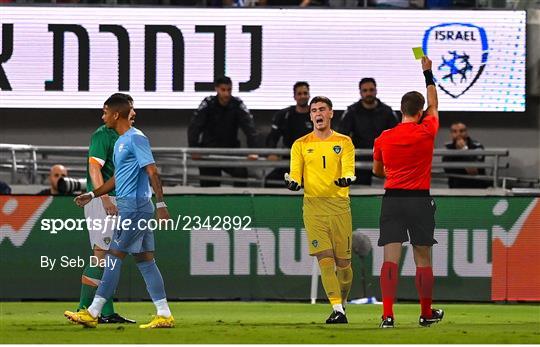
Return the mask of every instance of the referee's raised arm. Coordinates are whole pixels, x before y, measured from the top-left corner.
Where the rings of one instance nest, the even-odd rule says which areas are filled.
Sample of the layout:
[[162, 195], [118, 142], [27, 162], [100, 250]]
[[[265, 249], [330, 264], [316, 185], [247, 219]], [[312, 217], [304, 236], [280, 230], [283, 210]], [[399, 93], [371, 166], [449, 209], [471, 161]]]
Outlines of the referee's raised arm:
[[438, 118], [438, 100], [436, 87], [433, 78], [432, 69], [431, 71], [432, 66], [432, 62], [427, 56], [423, 56], [421, 60], [423, 72], [425, 79], [427, 91], [427, 102], [428, 106], [426, 110], [426, 115], [430, 115]]

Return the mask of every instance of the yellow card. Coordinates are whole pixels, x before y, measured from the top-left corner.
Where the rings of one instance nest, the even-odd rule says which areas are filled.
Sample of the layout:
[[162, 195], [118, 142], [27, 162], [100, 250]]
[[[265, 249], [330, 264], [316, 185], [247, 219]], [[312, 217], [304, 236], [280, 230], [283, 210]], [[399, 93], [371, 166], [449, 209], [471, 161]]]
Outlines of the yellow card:
[[424, 56], [425, 56], [424, 52], [422, 48], [423, 47], [414, 47], [412, 48], [414, 56], [416, 60], [420, 59]]

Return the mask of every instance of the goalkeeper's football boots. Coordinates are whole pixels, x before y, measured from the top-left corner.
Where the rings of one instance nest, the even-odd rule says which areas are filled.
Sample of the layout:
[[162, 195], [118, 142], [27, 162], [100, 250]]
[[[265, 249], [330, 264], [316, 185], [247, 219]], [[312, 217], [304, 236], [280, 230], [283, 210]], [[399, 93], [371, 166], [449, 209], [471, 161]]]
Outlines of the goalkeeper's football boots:
[[419, 320], [419, 324], [424, 327], [428, 327], [435, 323], [437, 323], [443, 319], [444, 315], [444, 311], [441, 309], [432, 309], [432, 317], [430, 318], [425, 318], [421, 316], [420, 316]]
[[116, 313], [106, 316], [100, 316], [98, 319], [99, 324], [123, 324], [125, 323], [132, 324], [136, 323], [136, 321], [121, 316], [117, 313]]
[[151, 321], [149, 323], [140, 325], [139, 328], [145, 329], [152, 328], [170, 328], [174, 327], [175, 323], [174, 319], [172, 315], [171, 316], [167, 318], [163, 316], [157, 315], [155, 315]]
[[346, 324], [349, 322], [348, 321], [345, 314], [338, 311], [333, 311], [329, 317], [326, 321], [326, 324]]
[[98, 319], [97, 317], [93, 317], [86, 309], [84, 309], [77, 312], [66, 311], [64, 312], [64, 316], [69, 320], [77, 324], [83, 325], [83, 326], [91, 328], [95, 328], [96, 327], [98, 323]]
[[381, 328], [394, 328], [394, 318], [390, 316], [386, 316], [388, 317], [382, 317], [382, 320], [379, 326]]

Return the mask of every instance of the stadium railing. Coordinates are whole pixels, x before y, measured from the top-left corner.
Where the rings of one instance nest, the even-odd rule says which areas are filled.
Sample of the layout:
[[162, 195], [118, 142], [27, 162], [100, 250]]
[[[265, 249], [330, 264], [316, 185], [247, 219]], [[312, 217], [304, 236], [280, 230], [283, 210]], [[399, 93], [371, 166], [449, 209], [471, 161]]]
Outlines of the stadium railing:
[[[290, 149], [260, 148], [199, 148], [177, 147], [154, 147], [153, 152], [157, 163], [160, 168], [162, 179], [166, 185], [186, 185], [197, 182], [201, 179], [225, 182], [244, 182], [252, 185], [264, 187], [266, 183], [282, 183], [282, 181], [268, 181], [264, 178], [270, 171], [276, 168], [289, 168], [289, 159], [273, 160], [268, 160], [266, 156], [273, 154], [284, 156], [289, 155]], [[11, 173], [11, 183], [22, 183], [37, 184], [41, 183], [43, 178], [48, 175], [50, 167], [55, 164], [63, 164], [68, 170], [70, 177], [85, 177], [86, 169], [86, 158], [88, 147], [84, 146], [38, 146], [18, 144], [0, 144], [0, 172]], [[509, 150], [502, 148], [490, 148], [482, 150], [460, 150], [434, 149], [433, 173], [435, 177], [449, 177], [444, 171], [445, 168], [483, 168], [491, 171], [491, 175], [463, 176], [469, 178], [492, 181], [494, 187], [506, 186], [506, 180], [517, 179], [508, 177], [501, 178], [501, 170], [509, 167], [508, 163], [502, 159], [509, 157]], [[200, 176], [197, 169], [201, 167], [242, 168], [256, 169], [260, 171], [254, 177], [242, 178], [206, 176]], [[440, 161], [443, 156], [475, 157], [482, 156], [486, 159], [482, 162], [475, 161], [447, 162]], [[356, 168], [371, 169], [372, 161], [356, 161]], [[371, 149], [356, 149], [356, 156], [364, 156], [373, 154]], [[252, 154], [258, 155], [256, 161], [247, 157]]]

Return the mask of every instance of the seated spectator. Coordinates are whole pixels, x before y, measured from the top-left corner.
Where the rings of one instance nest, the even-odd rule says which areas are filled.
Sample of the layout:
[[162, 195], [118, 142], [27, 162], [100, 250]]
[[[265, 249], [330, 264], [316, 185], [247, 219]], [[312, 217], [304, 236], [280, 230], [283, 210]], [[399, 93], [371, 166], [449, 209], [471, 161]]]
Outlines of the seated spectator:
[[[485, 149], [481, 143], [470, 138], [468, 134], [466, 125], [462, 122], [455, 122], [451, 125], [450, 129], [452, 141], [445, 144], [446, 149], [459, 150], [464, 150]], [[449, 188], [485, 188], [491, 185], [491, 182], [483, 180], [454, 177], [449, 177], [448, 182]], [[449, 168], [443, 170], [449, 174], [469, 175], [473, 176], [478, 175], [485, 175], [485, 168]], [[445, 162], [465, 162], [469, 161], [478, 162], [484, 162], [484, 156], [443, 156], [442, 161]]]
[[49, 175], [49, 180], [50, 188], [41, 191], [36, 195], [59, 195], [58, 184], [58, 180], [62, 177], [67, 177], [68, 171], [63, 165], [57, 164], [51, 167]]

